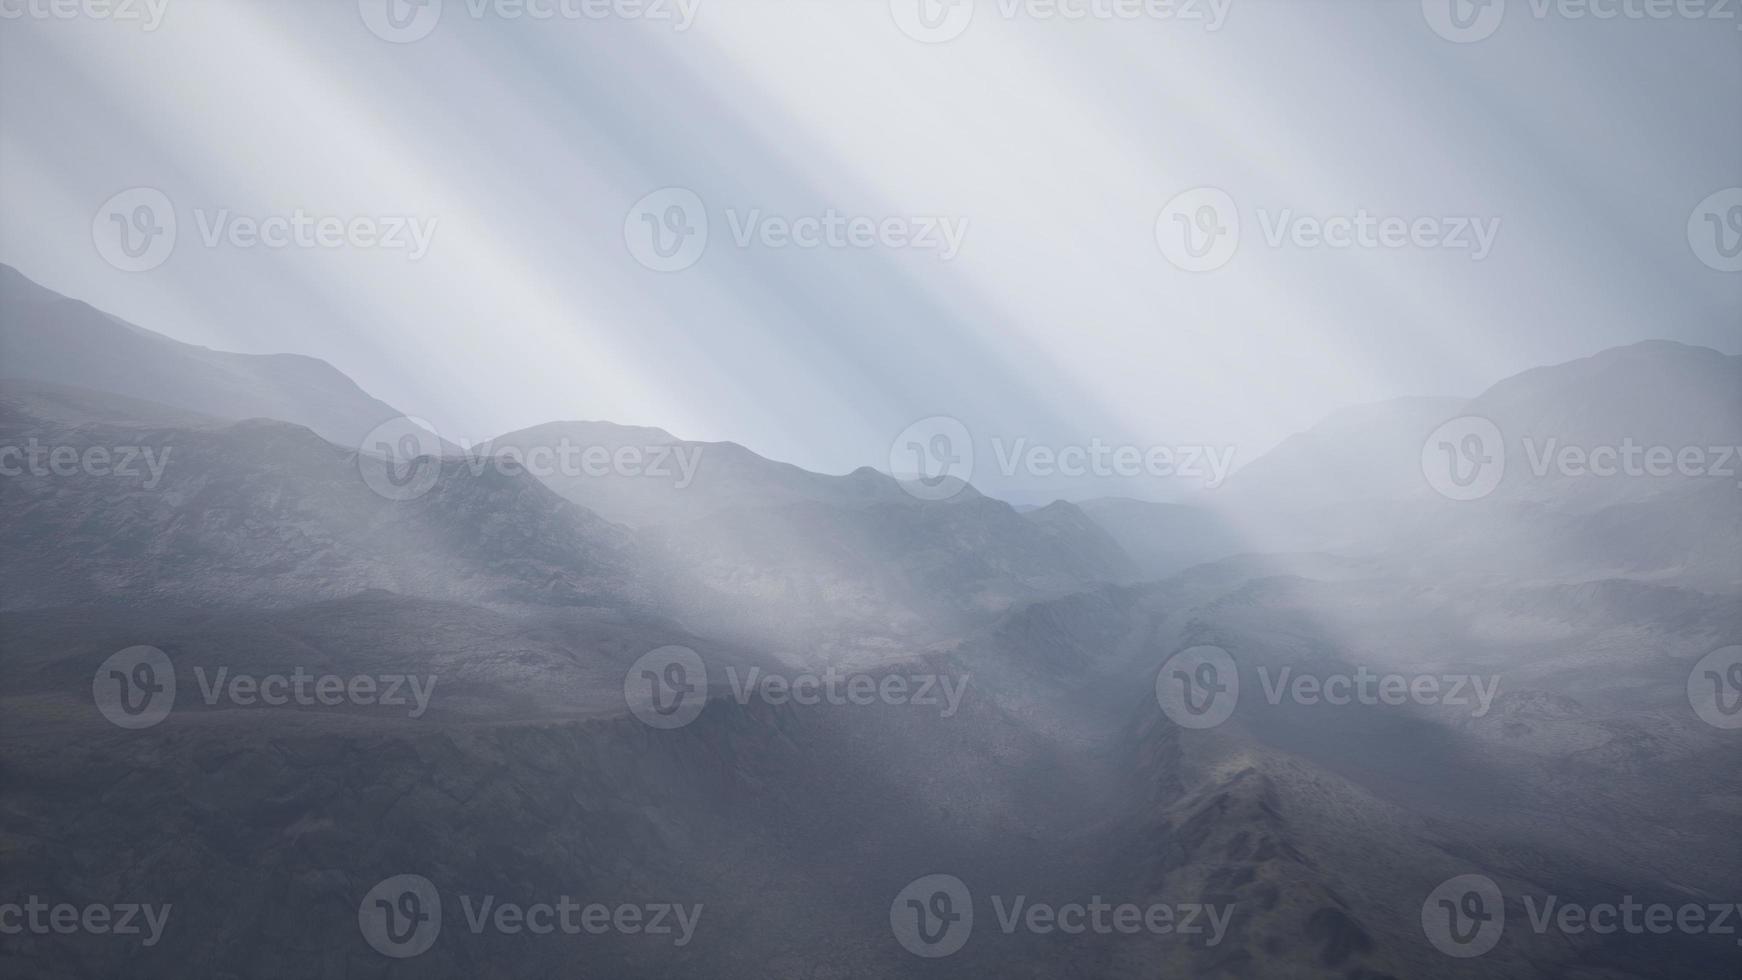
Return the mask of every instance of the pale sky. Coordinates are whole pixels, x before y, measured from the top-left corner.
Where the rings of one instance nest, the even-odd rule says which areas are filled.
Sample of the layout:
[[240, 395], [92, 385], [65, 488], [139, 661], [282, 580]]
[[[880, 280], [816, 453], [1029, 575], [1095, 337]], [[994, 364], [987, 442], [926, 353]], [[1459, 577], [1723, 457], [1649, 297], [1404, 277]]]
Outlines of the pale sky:
[[[1242, 463], [1339, 407], [1407, 394], [1471, 394], [1516, 371], [1651, 337], [1742, 351], [1742, 274], [1709, 267], [1690, 241], [1690, 218], [1709, 195], [1742, 184], [1742, 21], [1577, 18], [1514, 0], [1491, 37], [1461, 44], [1435, 33], [1432, 1], [1221, 2], [1219, 29], [1177, 17], [1044, 19], [1045, 6], [981, 0], [959, 36], [929, 44], [903, 33], [916, 0], [686, 0], [689, 28], [639, 17], [515, 17], [516, 4], [446, 0], [426, 37], [394, 44], [372, 32], [389, 0], [166, 0], [160, 25], [28, 16], [44, 0], [0, 0], [0, 54], [0, 259], [48, 286], [174, 338], [234, 351], [307, 353], [328, 360], [377, 396], [467, 442], [555, 418], [659, 425], [689, 439], [728, 440], [824, 472], [887, 465], [891, 440], [921, 416], [952, 415], [983, 441], [1235, 447]], [[114, 194], [138, 186], [163, 192], [178, 220], [173, 252], [149, 271], [123, 272], [103, 257], [92, 225]], [[300, 213], [314, 218], [409, 219], [432, 231], [426, 248], [241, 246], [233, 224]], [[1186, 272], [1157, 243], [1176, 195], [1202, 186], [1222, 190], [1240, 218], [1239, 247], [1219, 269]], [[682, 271], [655, 272], [636, 259], [637, 201], [665, 187], [691, 191], [708, 216], [707, 250]], [[1363, 215], [1421, 227], [1444, 246], [1313, 248], [1310, 221]], [[892, 231], [868, 247], [781, 247], [782, 222], [833, 214]]]

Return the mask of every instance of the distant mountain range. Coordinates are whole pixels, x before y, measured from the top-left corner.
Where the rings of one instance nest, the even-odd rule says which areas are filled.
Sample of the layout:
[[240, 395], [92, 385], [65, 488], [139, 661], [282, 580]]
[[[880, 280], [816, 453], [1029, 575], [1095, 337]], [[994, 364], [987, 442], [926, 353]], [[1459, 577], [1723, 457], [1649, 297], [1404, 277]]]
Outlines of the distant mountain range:
[[[729, 443], [685, 443], [658, 429], [601, 423], [552, 423], [462, 451], [423, 433], [417, 444], [441, 455], [389, 462], [362, 445], [369, 431], [402, 413], [369, 397], [333, 368], [313, 359], [230, 355], [180, 344], [39, 288], [9, 268], [4, 274], [0, 432], [8, 444], [150, 447], [170, 461], [154, 494], [114, 477], [28, 475], [7, 485], [5, 545], [44, 558], [37, 566], [13, 564], [2, 602], [11, 609], [73, 604], [89, 599], [281, 606], [382, 589], [422, 599], [605, 605], [667, 616], [805, 656], [879, 656], [941, 639], [938, 623], [959, 631], [1020, 601], [1134, 576], [1137, 569], [1105, 532], [1068, 503], [1023, 514], [968, 489], [946, 502], [920, 501], [891, 477], [867, 468], [841, 477], [814, 474]], [[669, 476], [532, 467], [540, 447], [659, 450]], [[438, 467], [428, 490], [404, 501], [377, 495], [361, 476], [406, 464]]]
[[[132, 327], [0, 269], [0, 453], [0, 645], [1, 878], [92, 900], [173, 902], [177, 924], [157, 950], [39, 936], [0, 945], [0, 969], [21, 976], [184, 976], [191, 961], [232, 976], [894, 976], [1268, 976], [1325, 980], [1716, 976], [1734, 963], [1733, 937], [1531, 933], [1521, 900], [1728, 902], [1741, 865], [1733, 736], [1689, 709], [1692, 665], [1742, 634], [1742, 498], [1734, 478], [1705, 472], [1603, 477], [1557, 463], [1534, 473], [1543, 445], [1733, 448], [1742, 438], [1738, 357], [1652, 342], [1518, 375], [1471, 399], [1417, 398], [1349, 409], [1290, 439], [1215, 492], [1170, 505], [1112, 498], [1017, 509], [971, 490], [929, 502], [878, 470], [817, 475], [729, 443], [686, 442], [659, 428], [555, 421], [464, 451], [414, 432], [415, 458], [362, 443], [398, 415], [321, 361], [208, 352]], [[466, 931], [454, 909], [436, 946], [406, 962], [371, 951], [358, 928], [358, 901], [385, 877], [423, 873], [447, 895], [681, 899], [706, 905], [705, 927], [682, 949], [621, 935], [555, 943]], [[1001, 934], [987, 896], [1229, 908], [1225, 943], [1168, 935]], [[196, 676], [214, 671], [424, 677], [435, 693], [427, 714], [205, 698]], [[861, 671], [878, 683], [917, 674], [961, 683], [959, 713], [905, 703], [831, 704], [737, 696], [731, 678], [749, 671]], [[972, 940], [944, 963], [910, 956], [890, 933], [890, 901], [908, 882], [942, 871], [962, 877], [982, 901]], [[1334, 703], [1268, 695], [1263, 678], [1280, 671], [1485, 679], [1492, 703]], [[1423, 937], [1423, 901], [1441, 882], [1472, 873], [1493, 879], [1508, 897], [1505, 941], [1478, 961], [1447, 958]], [[122, 731], [92, 706], [93, 670], [136, 643], [160, 648], [181, 684], [173, 714], [148, 731]], [[705, 668], [700, 717], [671, 731], [643, 725], [626, 702], [642, 657], [671, 643], [691, 648]], [[1175, 724], [1158, 702], [1171, 656], [1205, 644], [1224, 650], [1241, 685], [1224, 723], [1201, 729]], [[551, 467], [541, 460], [564, 447], [664, 458], [668, 474]]]
[[1407, 398], [1345, 410], [1295, 436], [1235, 474], [1221, 490], [1201, 495], [1200, 501], [1233, 509], [1280, 509], [1296, 514], [1330, 506], [1358, 506], [1371, 502], [1441, 499], [1423, 473], [1423, 447], [1437, 428], [1460, 417], [1491, 421], [1505, 441], [1505, 476], [1488, 499], [1551, 503], [1562, 510], [1592, 510], [1623, 501], [1648, 499], [1686, 481], [1673, 475], [1657, 479], [1566, 475], [1557, 464], [1538, 476], [1532, 465], [1574, 446], [1588, 451], [1597, 447], [1734, 447], [1742, 443], [1742, 357], [1668, 341], [1646, 341], [1555, 366], [1535, 368], [1499, 382], [1472, 399]]
[[0, 266], [0, 378], [86, 387], [225, 419], [273, 418], [302, 425], [340, 446], [356, 447], [371, 429], [403, 413], [363, 392], [351, 379], [322, 360], [291, 354], [257, 355], [227, 353], [176, 341], [126, 322], [37, 285], [10, 266]]
[[[1237, 472], [1225, 486], [1170, 505], [1111, 497], [1016, 511], [969, 488], [944, 503], [919, 500], [888, 475], [867, 467], [841, 476], [812, 473], [736, 444], [685, 441], [662, 429], [601, 422], [554, 422], [510, 433], [463, 452], [425, 432], [422, 444], [451, 458], [444, 471], [470, 478], [515, 468], [477, 465], [481, 455], [536, 461], [536, 451], [629, 451], [644, 463], [659, 459], [658, 475], [611, 466], [531, 467], [533, 476], [586, 513], [637, 531], [644, 552], [637, 566], [700, 609], [720, 609], [748, 599], [769, 605], [752, 619], [789, 618], [805, 606], [919, 620], [915, 606], [983, 611], [1097, 582], [1164, 577], [1196, 564], [1244, 553], [1391, 551], [1473, 572], [1495, 562], [1569, 580], [1610, 573], [1709, 583], [1742, 581], [1742, 565], [1705, 529], [1742, 522], [1736, 475], [1602, 477], [1565, 471], [1557, 453], [1629, 446], [1700, 450], [1714, 469], [1742, 442], [1742, 358], [1670, 342], [1646, 342], [1504, 379], [1474, 398], [1408, 398], [1347, 409], [1290, 438]], [[164, 426], [211, 429], [223, 420], [268, 418], [306, 427], [341, 450], [355, 453], [369, 431], [405, 413], [371, 397], [331, 365], [308, 357], [228, 354], [176, 342], [41, 288], [9, 267], [0, 267], [0, 384], [12, 412], [39, 425], [152, 418]], [[1503, 442], [1504, 476], [1477, 500], [1447, 500], [1424, 472], [1435, 452], [1463, 453], [1468, 444], [1428, 447], [1429, 437], [1455, 419], [1491, 422]]]
[[[449, 460], [432, 490], [414, 501], [395, 502], [374, 493], [359, 475], [359, 457], [300, 426], [264, 419], [230, 422], [180, 420], [176, 411], [79, 389], [11, 382], [0, 388], [0, 444], [106, 450], [117, 461], [117, 472], [26, 472], [5, 481], [2, 541], [12, 557], [1, 592], [6, 609], [73, 605], [98, 599], [132, 603], [182, 603], [218, 607], [277, 607], [383, 589], [422, 598], [599, 605], [647, 600], [635, 578], [628, 531], [552, 495], [530, 477], [487, 469], [474, 476]], [[129, 476], [118, 472], [123, 453], [135, 451], [161, 469], [158, 476], [136, 461]]]
[[873, 504], [912, 504], [917, 502], [894, 478], [867, 467], [843, 476], [823, 475], [763, 457], [735, 443], [702, 443], [679, 439], [659, 429], [598, 422], [558, 422], [505, 434], [474, 450], [498, 454], [514, 451], [524, 455], [540, 448], [555, 451], [566, 447], [644, 450], [659, 448], [665, 475], [628, 475], [603, 467], [595, 471], [550, 472], [542, 477], [559, 494], [612, 520], [633, 526], [677, 523], [704, 518], [725, 511], [806, 502], [858, 507]]
[[1729, 545], [1742, 515], [1742, 357], [1671, 342], [1649, 341], [1507, 378], [1472, 399], [1409, 398], [1346, 410], [1291, 438], [1234, 475], [1223, 488], [1188, 499], [1182, 506], [1095, 502], [1084, 505], [1145, 567], [1171, 569], [1177, 540], [1194, 556], [1216, 551], [1384, 553], [1449, 574], [1520, 574], [1571, 581], [1622, 575], [1729, 589], [1742, 582], [1742, 560]]

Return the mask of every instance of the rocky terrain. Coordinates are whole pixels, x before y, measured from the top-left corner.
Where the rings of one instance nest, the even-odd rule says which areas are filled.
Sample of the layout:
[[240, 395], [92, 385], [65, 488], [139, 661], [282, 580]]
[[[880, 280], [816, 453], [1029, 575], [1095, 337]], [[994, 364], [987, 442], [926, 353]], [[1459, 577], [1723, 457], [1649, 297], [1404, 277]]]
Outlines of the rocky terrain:
[[[1624, 437], [1735, 443], [1735, 358], [1669, 345], [1643, 345], [1509, 379], [1469, 404], [1415, 399], [1338, 417], [1236, 478], [1225, 501], [1060, 503], [1021, 511], [970, 490], [945, 501], [919, 500], [881, 472], [813, 475], [729, 444], [684, 443], [658, 429], [560, 422], [479, 446], [398, 460], [333, 436], [380, 422], [365, 395], [324, 420], [292, 406], [210, 396], [223, 355], [152, 362], [188, 382], [143, 391], [27, 356], [0, 387], [0, 446], [139, 451], [135, 472], [27, 466], [0, 479], [0, 927], [31, 902], [169, 907], [152, 937], [1, 927], [0, 973], [36, 977], [747, 977], [1674, 978], [1734, 975], [1742, 946], [1718, 929], [1616, 932], [1533, 926], [1543, 904], [1742, 902], [1742, 786], [1735, 737], [1691, 704], [1704, 657], [1742, 637], [1742, 507], [1732, 479], [1502, 483], [1487, 500], [1453, 501], [1421, 488], [1423, 438], [1449, 414], [1489, 411], [1510, 433], [1560, 431], [1585, 442]], [[565, 438], [602, 446], [691, 446], [705, 460], [687, 489], [537, 472], [526, 452]], [[1429, 924], [1439, 888], [1466, 875], [1494, 883], [1505, 932], [1479, 956], [1448, 955]], [[51, 350], [63, 318], [152, 338], [69, 300], [42, 297], [7, 269], [4, 350]], [[538, 931], [536, 906], [599, 903], [610, 927]], [[1337, 701], [1336, 682], [1360, 677], [1384, 694]], [[1628, 385], [1621, 409], [1589, 395]]]

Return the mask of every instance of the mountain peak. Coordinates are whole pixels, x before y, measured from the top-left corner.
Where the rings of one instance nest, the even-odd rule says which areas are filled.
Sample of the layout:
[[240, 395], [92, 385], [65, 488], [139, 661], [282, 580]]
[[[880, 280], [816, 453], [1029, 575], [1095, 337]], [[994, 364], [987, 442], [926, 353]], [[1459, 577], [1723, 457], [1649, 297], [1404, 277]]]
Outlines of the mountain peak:
[[563, 420], [543, 423], [501, 435], [491, 441], [491, 445], [524, 447], [530, 445], [544, 445], [556, 440], [567, 439], [578, 443], [614, 448], [632, 445], [646, 447], [676, 444], [684, 441], [660, 427], [629, 425], [601, 420]]
[[220, 419], [274, 418], [302, 425], [340, 446], [355, 447], [375, 426], [404, 414], [368, 395], [352, 379], [322, 359], [300, 354], [255, 355], [220, 351], [185, 343], [127, 322], [41, 286], [11, 266], [0, 266], [0, 372], [7, 380], [95, 389]]

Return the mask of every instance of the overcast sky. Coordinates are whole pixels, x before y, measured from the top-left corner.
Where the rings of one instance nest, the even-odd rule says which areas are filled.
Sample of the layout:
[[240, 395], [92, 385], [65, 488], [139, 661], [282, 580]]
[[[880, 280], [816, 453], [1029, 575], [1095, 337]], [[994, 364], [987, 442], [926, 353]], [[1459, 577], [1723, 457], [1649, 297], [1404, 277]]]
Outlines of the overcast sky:
[[[485, 0], [385, 9], [404, 0], [166, 2], [158, 24], [32, 16], [27, 0], [1, 1], [0, 60], [0, 259], [46, 285], [175, 338], [230, 350], [315, 354], [459, 442], [555, 419], [606, 419], [726, 441], [827, 472], [888, 463], [891, 440], [919, 417], [951, 415], [976, 434], [1034, 443], [1235, 446], [1242, 463], [1338, 407], [1406, 394], [1471, 394], [1516, 371], [1651, 337], [1739, 351], [1742, 275], [1698, 247], [1701, 202], [1742, 180], [1742, 20], [1582, 18], [1512, 0], [1499, 21], [1448, 21], [1433, 1], [1198, 2], [1163, 16], [1044, 18], [1048, 5], [991, 0], [918, 18], [914, 0], [666, 0], [667, 19], [586, 16], [581, 0], [543, 20]], [[138, 187], [163, 193], [178, 224], [169, 254], [127, 258], [101, 245], [113, 195]], [[271, 248], [248, 242], [250, 222], [298, 215], [345, 220], [344, 244]], [[793, 247], [783, 223], [832, 213], [839, 246]], [[1325, 247], [1310, 220], [1369, 218], [1353, 247]], [[368, 240], [403, 218], [430, 236], [396, 248]]]

